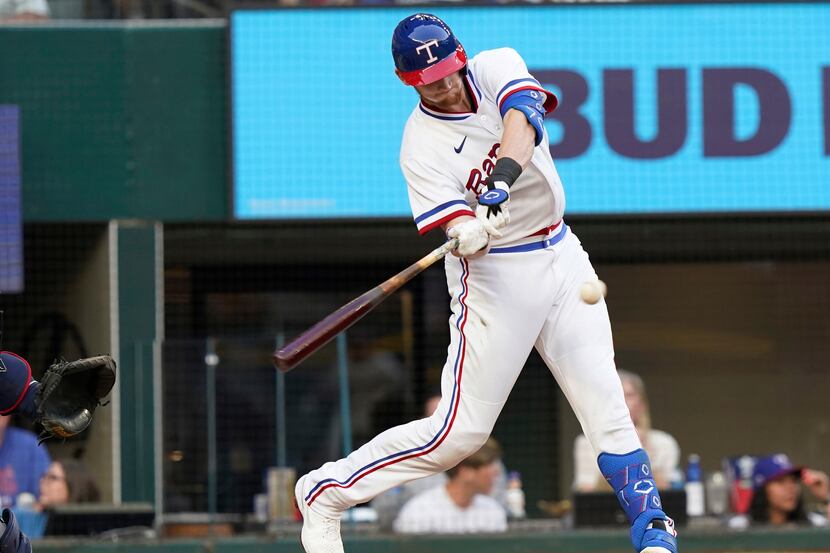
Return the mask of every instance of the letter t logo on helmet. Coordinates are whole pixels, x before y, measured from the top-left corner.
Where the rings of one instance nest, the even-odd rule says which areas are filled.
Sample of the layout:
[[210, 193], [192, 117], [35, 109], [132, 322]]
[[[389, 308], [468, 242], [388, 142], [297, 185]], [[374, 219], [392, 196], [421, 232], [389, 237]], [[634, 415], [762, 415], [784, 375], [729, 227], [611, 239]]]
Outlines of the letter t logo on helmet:
[[405, 84], [413, 86], [426, 85], [446, 77], [460, 70], [466, 65], [467, 59], [464, 49], [447, 25], [439, 18], [433, 15], [420, 13], [405, 18], [396, 26], [392, 39], [392, 53], [396, 69], [396, 73]]
[[430, 49], [432, 47], [438, 47], [438, 40], [432, 40], [415, 49], [418, 53], [425, 49], [429, 58], [426, 63], [433, 63], [439, 59], [433, 55]]

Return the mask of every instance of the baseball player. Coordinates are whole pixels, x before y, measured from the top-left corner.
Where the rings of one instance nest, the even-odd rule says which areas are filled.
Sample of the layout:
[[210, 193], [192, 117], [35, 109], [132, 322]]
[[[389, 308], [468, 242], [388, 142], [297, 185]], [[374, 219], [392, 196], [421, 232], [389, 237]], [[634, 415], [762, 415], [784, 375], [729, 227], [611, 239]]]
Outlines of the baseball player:
[[400, 22], [393, 33], [392, 52], [398, 77], [417, 91], [420, 101], [406, 122], [400, 157], [416, 225], [421, 234], [439, 228], [460, 242], [455, 253], [444, 260], [451, 302], [450, 343], [442, 377], [442, 399], [436, 412], [430, 417], [387, 430], [345, 458], [322, 466], [297, 480], [295, 493], [304, 521], [301, 539], [307, 553], [342, 553], [339, 523], [342, 512], [392, 487], [451, 467], [484, 445], [532, 348], [536, 347], [570, 403], [597, 456], [599, 468], [615, 492], [630, 521], [632, 545], [637, 553], [678, 553], [673, 521], [665, 514], [651, 474], [650, 463], [632, 423], [615, 368], [610, 323], [604, 300], [591, 306], [580, 299], [580, 284], [597, 279], [586, 252], [562, 219], [565, 205], [564, 191], [550, 155], [543, 117], [557, 106], [557, 99], [536, 81], [517, 52], [508, 48], [484, 51], [470, 59], [447, 25], [434, 15], [414, 14]]

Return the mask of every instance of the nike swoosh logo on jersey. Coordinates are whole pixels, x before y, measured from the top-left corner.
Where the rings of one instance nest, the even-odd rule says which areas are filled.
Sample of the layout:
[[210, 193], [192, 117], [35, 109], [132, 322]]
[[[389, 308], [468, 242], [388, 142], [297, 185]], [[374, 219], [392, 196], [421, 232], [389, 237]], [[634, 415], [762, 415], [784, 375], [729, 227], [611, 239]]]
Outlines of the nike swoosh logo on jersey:
[[462, 150], [466, 141], [467, 136], [465, 136], [461, 144], [456, 149], [454, 146], [454, 150], [458, 155]]

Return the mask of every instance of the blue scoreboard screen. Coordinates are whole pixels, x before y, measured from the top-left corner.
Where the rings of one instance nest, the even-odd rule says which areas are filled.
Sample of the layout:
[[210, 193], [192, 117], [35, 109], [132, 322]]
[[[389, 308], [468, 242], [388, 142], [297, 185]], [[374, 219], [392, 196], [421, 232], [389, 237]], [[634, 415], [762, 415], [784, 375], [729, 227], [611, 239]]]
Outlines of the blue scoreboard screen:
[[[482, 50], [508, 46], [517, 49], [541, 84], [561, 97], [560, 107], [546, 118], [551, 150], [567, 192], [567, 213], [592, 214], [821, 211], [830, 209], [830, 3], [766, 3], [758, 4], [719, 4], [448, 7], [422, 8], [445, 19], [471, 56]], [[241, 219], [411, 216], [404, 182], [397, 162], [403, 125], [418, 100], [412, 88], [404, 86], [394, 74], [389, 44], [396, 23], [419, 8], [236, 11], [231, 16], [234, 216]]]

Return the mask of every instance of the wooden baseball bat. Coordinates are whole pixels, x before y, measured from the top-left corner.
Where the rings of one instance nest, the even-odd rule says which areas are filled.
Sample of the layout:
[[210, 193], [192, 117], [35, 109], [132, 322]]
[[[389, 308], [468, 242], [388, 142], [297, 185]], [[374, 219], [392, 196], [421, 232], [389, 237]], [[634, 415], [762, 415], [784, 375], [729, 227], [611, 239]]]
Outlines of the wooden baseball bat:
[[278, 369], [283, 372], [288, 372], [331, 340], [338, 334], [354, 324], [407, 282], [457, 247], [458, 239], [451, 239], [399, 273], [344, 305], [298, 336], [288, 344], [274, 353], [273, 358]]

